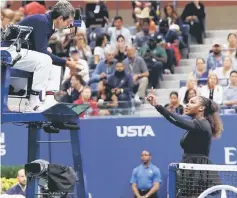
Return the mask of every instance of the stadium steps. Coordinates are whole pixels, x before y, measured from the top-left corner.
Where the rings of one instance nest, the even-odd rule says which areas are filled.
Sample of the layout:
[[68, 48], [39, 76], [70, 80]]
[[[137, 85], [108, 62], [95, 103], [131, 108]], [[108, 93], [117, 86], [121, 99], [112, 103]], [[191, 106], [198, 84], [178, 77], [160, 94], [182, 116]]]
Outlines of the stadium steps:
[[[169, 95], [171, 91], [177, 91], [179, 90], [180, 80], [187, 80], [187, 77], [189, 73], [193, 71], [194, 65], [195, 67], [196, 58], [201, 57], [205, 59], [206, 61], [209, 51], [211, 50], [213, 42], [215, 41], [219, 41], [223, 44], [227, 44], [227, 37], [229, 33], [233, 32], [237, 32], [237, 30], [221, 30], [215, 31], [217, 30], [213, 31], [208, 31], [206, 32], [207, 38], [204, 39], [204, 43], [203, 45], [193, 44], [190, 45], [190, 51], [189, 58], [191, 59], [182, 59], [180, 62], [179, 66], [175, 67], [175, 74], [164, 75], [164, 79], [161, 83], [161, 88], [159, 89], [154, 89], [155, 93], [158, 97], [158, 99], [159, 103], [163, 105], [168, 103], [169, 101]], [[149, 104], [143, 104], [146, 105], [144, 109], [142, 111], [142, 107], [138, 109], [138, 115], [149, 116], [153, 116], [153, 114], [157, 115], [157, 113], [153, 108], [151, 105], [149, 109]]]

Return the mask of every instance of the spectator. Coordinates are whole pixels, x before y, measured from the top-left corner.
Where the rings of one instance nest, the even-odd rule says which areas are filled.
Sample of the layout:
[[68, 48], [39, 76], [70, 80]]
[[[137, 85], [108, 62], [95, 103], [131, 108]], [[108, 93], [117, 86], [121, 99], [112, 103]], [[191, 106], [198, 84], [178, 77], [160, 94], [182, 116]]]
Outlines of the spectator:
[[133, 194], [134, 192], [135, 197], [139, 198], [141, 197], [148, 198], [158, 198], [157, 193], [160, 187], [160, 183], [162, 182], [161, 178], [161, 174], [159, 168], [151, 163], [151, 153], [148, 151], [144, 150], [141, 154], [141, 156], [142, 164], [133, 169], [132, 176], [130, 180], [130, 185], [131, 183]]
[[166, 107], [170, 112], [174, 112], [181, 115], [183, 114], [183, 106], [179, 104], [178, 95], [178, 93], [174, 91], [170, 93], [170, 103], [165, 105], [165, 109]]
[[155, 38], [154, 37], [150, 37], [148, 45], [145, 46], [140, 49], [140, 53], [141, 57], [143, 57], [148, 67], [150, 72], [149, 75], [149, 80], [152, 87], [155, 88], [159, 87], [160, 80], [163, 78], [162, 76], [165, 63], [167, 62], [167, 55], [165, 50], [159, 45], [157, 45], [157, 42]]
[[208, 73], [206, 68], [205, 61], [203, 58], [197, 58], [196, 61], [196, 65], [194, 71], [193, 70], [192, 75], [196, 77], [197, 79], [202, 78], [208, 78]]
[[94, 98], [97, 102], [98, 106], [100, 110], [100, 115], [109, 115], [114, 113], [114, 110], [117, 106], [118, 108], [118, 99], [116, 95], [112, 94], [112, 93], [108, 85], [102, 81], [101, 80], [98, 84], [98, 90], [94, 96]]
[[184, 105], [183, 104], [183, 103], [186, 91], [189, 89], [195, 89], [197, 93], [198, 96], [200, 91], [197, 85], [197, 78], [195, 76], [191, 75], [189, 75], [186, 83], [186, 86], [184, 86], [180, 88], [178, 93], [180, 104]]
[[233, 33], [230, 33], [227, 38], [228, 42], [228, 44], [223, 46], [224, 55], [229, 56], [231, 56], [233, 58], [235, 57], [235, 53], [237, 48], [237, 35]]
[[20, 11], [15, 11], [14, 14], [14, 16], [12, 20], [12, 23], [15, 24], [22, 20], [24, 18], [24, 14]]
[[233, 62], [233, 69], [236, 70], [237, 70], [237, 49], [236, 47], [235, 57], [234, 55]]
[[77, 73], [79, 75], [82, 77], [84, 82], [87, 83], [88, 83], [89, 79], [89, 67], [87, 62], [79, 57], [79, 54], [77, 50], [71, 52], [71, 59], [77, 63], [77, 70], [74, 72], [74, 71], [67, 68], [65, 68], [64, 76], [64, 80], [66, 80], [70, 78], [73, 73]]
[[182, 26], [182, 22], [180, 18], [174, 8], [173, 5], [166, 5], [164, 8], [164, 12], [165, 16], [164, 19], [168, 20], [169, 26], [173, 24], [177, 24], [181, 29]]
[[185, 23], [189, 24], [190, 28], [190, 34], [195, 37], [198, 44], [203, 44], [203, 35], [205, 27], [204, 26], [205, 15], [205, 10], [204, 5], [197, 0], [191, 2], [186, 5], [181, 16], [181, 18]]
[[107, 20], [109, 17], [109, 13], [106, 5], [104, 1], [102, 0], [87, 0], [87, 3], [85, 8], [86, 22], [86, 26], [88, 29], [91, 25], [95, 24], [99, 24], [103, 26], [104, 27], [107, 22]]
[[153, 22], [153, 18], [154, 17], [150, 16], [150, 12], [149, 8], [144, 8], [141, 13], [139, 10], [135, 9], [136, 13], [136, 17], [138, 20], [136, 23], [136, 28], [137, 32], [140, 32], [142, 28], [144, 20], [145, 21], [149, 21], [149, 33], [155, 33], [157, 28], [156, 29], [156, 25], [154, 21]]
[[127, 45], [125, 41], [125, 39], [123, 35], [120, 35], [117, 37], [116, 50], [117, 48], [115, 58], [119, 61], [123, 61], [126, 57], [127, 59]]
[[133, 77], [134, 91], [138, 96], [140, 100], [144, 101], [146, 95], [146, 91], [148, 84], [148, 80], [149, 72], [146, 64], [142, 57], [136, 55], [135, 47], [131, 45], [127, 47], [127, 53], [128, 57], [123, 61], [123, 63], [126, 67], [126, 68]]
[[180, 55], [179, 47], [181, 42], [179, 42], [179, 35], [174, 31], [170, 29], [169, 28], [168, 20], [162, 20], [159, 25], [159, 31], [156, 35], [156, 36], [158, 40], [162, 40], [163, 46], [165, 47], [168, 58], [167, 67], [171, 70], [172, 74], [173, 72], [171, 69], [173, 65], [178, 65], [179, 62], [181, 58], [181, 53]]
[[123, 18], [120, 16], [116, 16], [114, 19], [114, 27], [109, 27], [108, 29], [108, 33], [110, 36], [110, 44], [115, 47], [116, 46], [116, 42], [119, 35], [122, 35], [125, 39], [125, 43], [127, 44], [131, 44], [132, 42], [132, 37], [129, 30], [123, 26]]
[[94, 64], [96, 64], [96, 65], [102, 60], [105, 58], [105, 48], [107, 44], [108, 40], [106, 34], [101, 34], [97, 36], [96, 41], [95, 47], [94, 50]]
[[224, 91], [224, 99], [223, 104], [229, 108], [234, 108], [236, 111], [237, 113], [237, 71], [235, 70], [233, 70], [230, 74], [230, 82], [229, 87], [228, 85]]
[[145, 1], [147, 0], [143, 1], [145, 0], [141, 1], [143, 0], [138, 0], [134, 2], [135, 6], [134, 4], [134, 9], [138, 10], [135, 12], [142, 12], [142, 10], [145, 10], [143, 9], [148, 8], [148, 10], [150, 10], [152, 5], [153, 4], [149, 1]]
[[214, 73], [210, 73], [208, 77], [208, 80], [207, 85], [206, 85], [201, 88], [201, 96], [203, 96], [212, 100], [218, 104], [222, 104], [223, 100], [223, 90], [222, 86], [218, 85], [218, 76]]
[[105, 49], [105, 60], [100, 61], [100, 62], [96, 67], [93, 73], [89, 83], [91, 84], [96, 83], [97, 83], [102, 80], [110, 78], [108, 77], [113, 74], [115, 70], [115, 68], [116, 60], [114, 59], [115, 51], [113, 48], [109, 47]]
[[[77, 104], [88, 104], [90, 105], [90, 109], [86, 111], [88, 112], [87, 113], [91, 116], [96, 116], [100, 113], [98, 113], [98, 109], [97, 105], [95, 101], [91, 99], [91, 91], [90, 87], [85, 86], [82, 91], [81, 94], [77, 100], [72, 103]], [[83, 118], [85, 115], [85, 113], [83, 113], [79, 116]]]
[[163, 38], [162, 39], [166, 41], [166, 43], [173, 43], [178, 40], [178, 35], [175, 31], [171, 30], [169, 30], [169, 25], [168, 20], [164, 19], [160, 21], [159, 26], [159, 32], [156, 34], [159, 35]]
[[2, 9], [1, 12], [1, 29], [4, 30], [6, 29], [7, 25], [11, 24], [14, 17], [14, 11], [10, 9]]
[[18, 182], [17, 184], [10, 188], [5, 192], [5, 194], [12, 195], [21, 195], [26, 196], [26, 192], [24, 191], [26, 191], [27, 179], [25, 174], [25, 170], [24, 169], [20, 169], [18, 172], [17, 178]]
[[33, 15], [38, 14], [45, 14], [47, 10], [46, 11], [45, 3], [43, 0], [42, 3], [35, 1], [32, 2], [27, 3], [23, 8], [20, 9], [23, 11], [23, 12], [25, 16]]
[[70, 78], [65, 81], [64, 82], [62, 85], [62, 91], [60, 91], [60, 101], [63, 102], [72, 103], [80, 97], [81, 93], [83, 90], [84, 86], [84, 82], [81, 76], [77, 74], [72, 74]]
[[208, 56], [207, 61], [207, 71], [209, 72], [210, 70], [214, 70], [219, 67], [222, 67], [223, 63], [224, 54], [223, 56], [222, 51], [222, 46], [220, 42], [219, 41], [215, 41], [213, 44], [212, 51]]
[[185, 106], [188, 102], [189, 104], [189, 100], [194, 97], [197, 96], [197, 93], [195, 89], [188, 89], [185, 94], [184, 98], [183, 103]]
[[213, 73], [214, 73], [218, 76], [219, 80], [219, 84], [223, 86], [227, 86], [228, 82], [228, 79], [232, 70], [233, 70], [232, 64], [232, 60], [231, 57], [225, 56], [227, 57], [224, 57], [223, 63], [223, 67], [219, 67], [214, 70], [213, 69]]
[[75, 39], [74, 44], [75, 45], [70, 48], [70, 52], [76, 50], [78, 50], [78, 54], [79, 58], [84, 60], [88, 61], [89, 59], [92, 55], [92, 53], [90, 47], [88, 46], [86, 38], [84, 34], [82, 33], [77, 33]]
[[137, 32], [134, 42], [134, 44], [136, 48], [140, 48], [147, 44], [150, 36], [149, 31], [149, 19], [145, 19], [142, 24], [142, 32], [141, 30], [138, 34]]
[[130, 74], [125, 71], [125, 67], [123, 63], [121, 62], [117, 62], [116, 65], [116, 69], [114, 74], [108, 78], [108, 85], [111, 90], [112, 94], [114, 94], [118, 99], [120, 108], [128, 109], [130, 105], [132, 93], [133, 83], [131, 74]]

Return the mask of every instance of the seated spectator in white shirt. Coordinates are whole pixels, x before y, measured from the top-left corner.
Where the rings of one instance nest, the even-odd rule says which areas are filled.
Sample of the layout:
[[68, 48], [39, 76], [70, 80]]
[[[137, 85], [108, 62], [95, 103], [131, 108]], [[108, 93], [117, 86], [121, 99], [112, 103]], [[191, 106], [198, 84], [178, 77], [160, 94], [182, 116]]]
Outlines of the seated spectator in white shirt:
[[214, 73], [211, 72], [209, 75], [207, 85], [203, 86], [202, 85], [201, 92], [201, 96], [203, 96], [212, 100], [218, 104], [220, 104], [219, 105], [223, 103], [223, 89], [221, 85], [218, 85], [218, 76]]
[[123, 18], [120, 16], [116, 16], [114, 19], [114, 23], [113, 21], [114, 27], [109, 27], [108, 29], [108, 33], [110, 36], [110, 44], [115, 47], [116, 45], [117, 37], [120, 35], [122, 35], [125, 39], [126, 44], [131, 44], [132, 42], [132, 37], [129, 30], [123, 26]]
[[88, 46], [86, 38], [84, 34], [82, 33], [77, 33], [75, 38], [74, 45], [71, 47], [70, 48], [69, 52], [73, 51], [78, 50], [78, 54], [79, 58], [84, 60], [88, 61], [89, 59], [92, 55], [92, 53], [90, 47]]
[[207, 60], [207, 71], [213, 70], [217, 68], [218, 67], [222, 67], [223, 63], [223, 58], [224, 56], [222, 52], [222, 47], [221, 42], [217, 41], [216, 41], [214, 43], [213, 41], [212, 53], [209, 54]]
[[223, 104], [228, 107], [231, 108], [232, 108], [236, 109], [237, 112], [237, 72], [236, 70], [233, 70], [230, 74], [230, 82], [229, 86], [225, 88], [224, 93], [224, 99]]
[[223, 46], [223, 51], [224, 55], [228, 56], [232, 56], [230, 57], [234, 58], [237, 47], [237, 35], [233, 33], [230, 33], [227, 38], [228, 44]]
[[223, 86], [227, 86], [228, 84], [228, 79], [232, 70], [233, 70], [232, 67], [232, 61], [231, 57], [226, 56], [225, 58], [224, 56], [223, 63], [223, 67], [219, 67], [214, 70], [213, 69], [213, 73], [214, 73], [218, 76], [219, 80], [219, 84]]
[[105, 58], [105, 48], [107, 44], [108, 40], [106, 34], [101, 34], [97, 36], [96, 41], [95, 47], [94, 50], [94, 64], [96, 64], [96, 65], [102, 60]]
[[200, 92], [200, 88], [197, 85], [197, 80], [195, 76], [191, 75], [189, 75], [186, 83], [186, 86], [180, 88], [178, 93], [180, 104], [183, 105], [183, 103], [185, 96], [186, 91], [190, 89], [195, 89], [197, 93], [198, 96]]
[[[87, 61], [83, 60], [84, 59], [79, 58], [79, 55], [77, 50], [71, 52], [71, 56], [72, 60], [77, 62], [78, 70], [75, 72], [79, 75], [80, 75], [85, 83], [88, 83], [89, 79], [89, 69]], [[70, 69], [66, 67], [65, 70], [64, 77], [64, 81], [70, 78], [72, 74], [72, 70], [71, 72]]]

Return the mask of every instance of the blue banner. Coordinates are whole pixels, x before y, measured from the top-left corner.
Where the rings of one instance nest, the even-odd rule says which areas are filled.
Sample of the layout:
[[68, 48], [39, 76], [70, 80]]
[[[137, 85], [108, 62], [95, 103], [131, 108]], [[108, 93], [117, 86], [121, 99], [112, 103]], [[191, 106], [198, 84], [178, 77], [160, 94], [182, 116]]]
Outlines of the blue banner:
[[[166, 197], [167, 189], [168, 164], [172, 162], [177, 162], [181, 159], [182, 153], [179, 142], [185, 131], [176, 127], [163, 118], [158, 117], [156, 118], [120, 118], [98, 119], [87, 119], [81, 120], [81, 124], [80, 139], [84, 170], [86, 178], [87, 187], [93, 198], [111, 197], [116, 198], [127, 198], [132, 197], [132, 193], [129, 182], [133, 168], [140, 164], [140, 154], [142, 150], [147, 149], [152, 153], [152, 162], [160, 168], [163, 181], [159, 193], [161, 197]], [[1, 147], [0, 153], [3, 165], [17, 165], [26, 163], [27, 157], [27, 128], [24, 126], [18, 126], [11, 124], [3, 124], [1, 138], [0, 137]], [[213, 140], [210, 159], [216, 164], [233, 164], [237, 165], [237, 132], [236, 127], [237, 115], [230, 115], [228, 116], [222, 116], [224, 127], [224, 131], [221, 139]], [[40, 154], [42, 159], [49, 160], [50, 155], [53, 163], [60, 163], [72, 166], [72, 156], [70, 144], [41, 144]], [[60, 134], [54, 134], [50, 136], [51, 140], [70, 140], [69, 133], [63, 130]], [[49, 140], [49, 135], [42, 132], [41, 136], [41, 140]], [[50, 146], [52, 149], [51, 155], [48, 153]]]

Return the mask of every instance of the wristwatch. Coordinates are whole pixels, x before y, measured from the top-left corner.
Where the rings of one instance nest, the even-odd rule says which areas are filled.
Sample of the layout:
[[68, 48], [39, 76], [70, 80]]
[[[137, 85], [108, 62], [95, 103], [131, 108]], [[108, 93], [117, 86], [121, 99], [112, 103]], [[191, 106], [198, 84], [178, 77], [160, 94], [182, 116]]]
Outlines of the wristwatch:
[[145, 198], [148, 198], [148, 195], [145, 195]]

